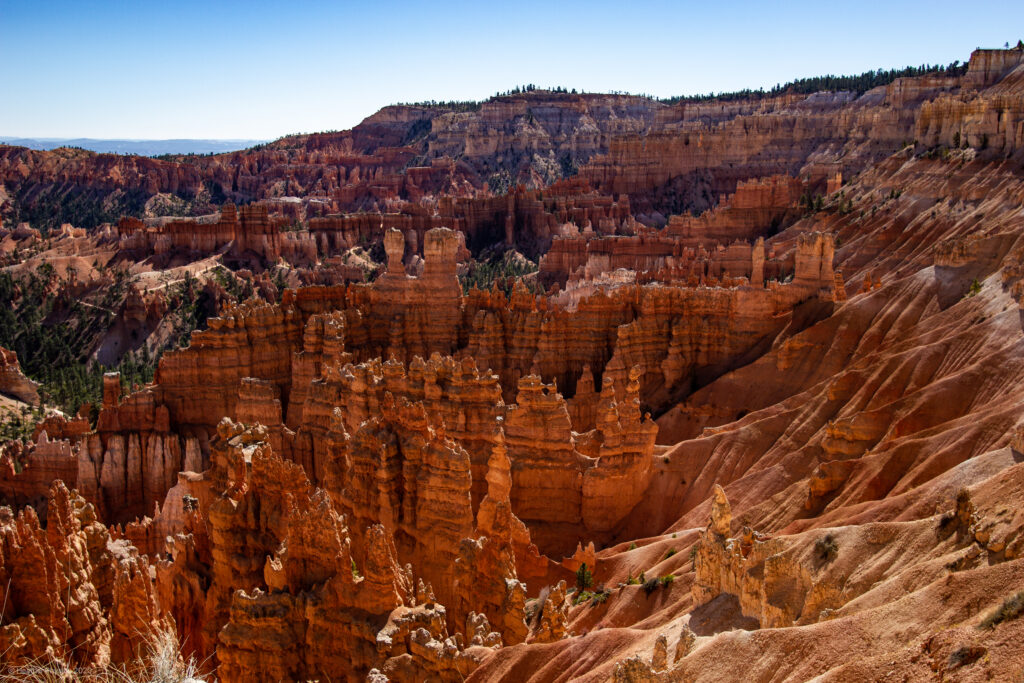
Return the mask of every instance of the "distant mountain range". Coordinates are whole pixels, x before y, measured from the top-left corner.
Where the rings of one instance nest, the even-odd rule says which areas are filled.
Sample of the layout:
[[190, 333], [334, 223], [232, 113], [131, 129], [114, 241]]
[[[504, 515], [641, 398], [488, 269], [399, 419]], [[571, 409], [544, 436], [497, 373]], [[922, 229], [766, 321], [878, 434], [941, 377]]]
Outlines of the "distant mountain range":
[[129, 155], [152, 156], [166, 154], [199, 154], [227, 152], [244, 149], [266, 141], [247, 139], [168, 139], [158, 140], [67, 138], [24, 138], [0, 136], [0, 144], [19, 146], [40, 150], [49, 150], [60, 147], [78, 147], [100, 153], [112, 153]]

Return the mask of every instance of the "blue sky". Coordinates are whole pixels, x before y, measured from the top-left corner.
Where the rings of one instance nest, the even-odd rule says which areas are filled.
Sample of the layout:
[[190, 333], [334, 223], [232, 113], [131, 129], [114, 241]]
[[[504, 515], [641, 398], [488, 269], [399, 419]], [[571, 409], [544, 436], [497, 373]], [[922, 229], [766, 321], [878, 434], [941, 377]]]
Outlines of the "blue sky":
[[481, 99], [524, 83], [597, 91], [622, 90], [663, 96], [769, 86], [798, 77], [966, 59], [976, 46], [995, 47], [1024, 38], [1024, 2], [735, 2], [474, 2], [203, 2], [0, 0], [0, 135], [38, 137], [173, 138], [274, 138], [291, 132], [345, 129], [388, 103], [429, 99]]

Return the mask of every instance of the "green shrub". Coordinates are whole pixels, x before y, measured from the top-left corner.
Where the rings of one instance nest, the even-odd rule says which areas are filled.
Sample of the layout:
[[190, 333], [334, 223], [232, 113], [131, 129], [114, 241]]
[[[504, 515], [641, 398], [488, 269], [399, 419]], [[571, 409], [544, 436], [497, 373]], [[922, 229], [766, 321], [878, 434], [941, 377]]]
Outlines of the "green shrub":
[[[0, 270], [0, 298], [6, 305], [0, 307], [0, 345], [16, 352], [25, 375], [41, 384], [40, 395], [44, 404], [58, 407], [70, 414], [75, 414], [82, 404], [89, 403], [96, 407], [101, 402], [103, 373], [119, 371], [125, 390], [152, 382], [160, 355], [165, 351], [188, 344], [193, 330], [205, 328], [208, 317], [218, 312], [218, 303], [210, 292], [188, 273], [181, 281], [166, 288], [168, 308], [166, 318], [173, 326], [168, 340], [152, 348], [134, 337], [137, 350], [124, 352], [115, 364], [104, 366], [94, 361], [95, 351], [114, 324], [135, 278], [126, 268], [104, 268], [113, 279], [109, 284], [79, 297], [68, 297], [69, 280], [61, 279], [50, 264], [45, 263], [32, 272], [18, 275]], [[212, 275], [227, 291], [231, 300], [252, 294], [252, 286], [240, 282], [226, 270], [219, 269]]]
[[824, 562], [830, 562], [837, 556], [838, 550], [838, 545], [834, 537], [830, 533], [824, 537], [818, 540], [815, 544], [815, 552], [818, 558]]
[[1019, 592], [1006, 598], [1000, 606], [989, 613], [980, 623], [978, 628], [988, 630], [994, 629], [998, 624], [1018, 618], [1024, 613], [1024, 591]]
[[[22, 406], [19, 411], [12, 410], [0, 410], [0, 443], [10, 440], [16, 440], [26, 442], [30, 439], [37, 423], [43, 419], [44, 413], [42, 409], [37, 407]], [[19, 469], [19, 463], [15, 460], [15, 469]]]
[[481, 290], [490, 290], [495, 283], [507, 295], [511, 292], [516, 281], [529, 274], [537, 271], [538, 267], [534, 262], [515, 258], [513, 252], [508, 251], [501, 255], [497, 255], [483, 261], [476, 261], [472, 262], [466, 272], [458, 277], [464, 294], [474, 287]]
[[986, 649], [978, 646], [967, 646], [966, 645], [958, 648], [951, 653], [948, 659], [948, 668], [952, 670], [974, 663], [985, 654]]
[[582, 563], [576, 572], [576, 587], [582, 592], [590, 588], [592, 584], [592, 573], [586, 563]]
[[591, 602], [591, 607], [595, 607], [605, 602], [611, 594], [611, 591], [603, 586], [600, 586], [593, 594], [593, 598]]

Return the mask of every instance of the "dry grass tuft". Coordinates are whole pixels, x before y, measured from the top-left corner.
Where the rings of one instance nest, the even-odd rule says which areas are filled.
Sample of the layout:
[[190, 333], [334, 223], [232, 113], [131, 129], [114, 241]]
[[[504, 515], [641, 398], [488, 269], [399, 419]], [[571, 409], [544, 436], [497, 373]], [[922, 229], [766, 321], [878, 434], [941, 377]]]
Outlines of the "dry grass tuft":
[[74, 667], [63, 661], [55, 659], [5, 667], [0, 671], [0, 683], [204, 683], [197, 673], [197, 666], [194, 660], [186, 662], [181, 657], [176, 636], [173, 632], [168, 631], [160, 634], [156, 640], [149, 645], [146, 656], [138, 661], [136, 666]]

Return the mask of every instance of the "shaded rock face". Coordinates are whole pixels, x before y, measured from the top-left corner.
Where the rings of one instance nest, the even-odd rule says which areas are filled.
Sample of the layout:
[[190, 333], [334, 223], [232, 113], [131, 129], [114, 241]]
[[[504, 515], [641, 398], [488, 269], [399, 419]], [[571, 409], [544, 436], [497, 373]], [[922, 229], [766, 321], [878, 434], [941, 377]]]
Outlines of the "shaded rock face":
[[545, 553], [569, 555], [578, 540], [586, 540], [570, 531], [582, 523], [588, 538], [605, 536], [627, 515], [638, 501], [647, 485], [656, 430], [654, 424], [639, 412], [639, 384], [634, 373], [622, 404], [615, 402], [611, 380], [607, 381], [597, 413], [597, 428], [588, 433], [575, 435], [571, 430], [565, 402], [552, 386], [544, 386], [534, 375], [521, 379], [518, 403], [510, 408], [505, 420], [509, 457], [515, 464], [511, 497], [513, 508], [531, 529], [535, 540]]
[[[519, 404], [504, 406], [495, 376], [480, 373], [469, 359], [461, 362], [435, 355], [426, 363], [415, 359], [407, 372], [397, 361], [351, 364], [325, 371], [323, 380], [314, 384], [307, 402], [306, 422], [293, 437], [297, 455], [306, 443], [312, 444], [314, 468], [330, 491], [346, 491], [349, 512], [397, 529], [410, 522], [409, 538], [417, 538], [415, 517], [420, 506], [436, 507], [429, 499], [420, 500], [428, 474], [418, 468], [429, 464], [428, 453], [446, 453], [440, 473], [447, 483], [435, 479], [432, 488], [451, 487], [443, 498], [460, 502], [467, 489], [474, 505], [440, 514], [457, 527], [447, 552], [452, 556], [488, 488], [491, 456], [479, 458], [500, 446], [516, 465], [510, 481], [510, 501], [514, 513], [531, 525], [544, 552], [568, 554], [577, 543], [597, 535], [607, 535], [638, 501], [646, 483], [656, 432], [653, 422], [640, 414], [636, 372], [621, 404], [615, 401], [612, 380], [607, 381], [597, 413], [598, 427], [581, 435], [571, 432], [565, 400], [532, 374], [520, 382]], [[335, 418], [326, 413], [340, 404], [348, 407]], [[339, 448], [347, 454], [342, 461], [335, 455]], [[344, 462], [348, 470], [338, 471], [337, 463]]]
[[346, 432], [356, 433], [364, 421], [379, 416], [389, 394], [395, 399], [421, 404], [429, 421], [434, 425], [443, 427], [446, 436], [456, 441], [469, 454], [472, 477], [471, 489], [475, 510], [486, 491], [487, 456], [495, 440], [496, 423], [504, 410], [496, 377], [479, 371], [471, 359], [457, 361], [449, 356], [434, 355], [426, 362], [416, 356], [407, 368], [397, 360], [323, 365], [322, 377], [310, 385], [302, 420], [295, 438], [297, 452], [311, 445], [311, 466], [306, 469], [324, 477], [327, 470], [334, 409], [340, 405], [346, 406], [339, 417]]

